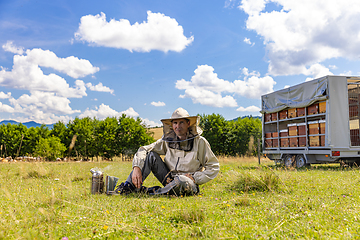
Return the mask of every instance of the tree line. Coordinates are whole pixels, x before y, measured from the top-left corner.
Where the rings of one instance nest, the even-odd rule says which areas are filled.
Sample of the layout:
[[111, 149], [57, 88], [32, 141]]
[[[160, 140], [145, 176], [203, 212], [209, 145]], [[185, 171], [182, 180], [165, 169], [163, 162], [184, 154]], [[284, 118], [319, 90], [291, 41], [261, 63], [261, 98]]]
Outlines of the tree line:
[[261, 139], [262, 133], [262, 124], [261, 119], [249, 117], [241, 118], [235, 119], [237, 120], [228, 121], [222, 116], [218, 114], [212, 114], [210, 115], [200, 115], [200, 128], [204, 131], [202, 135], [207, 139], [211, 146], [212, 151], [217, 155], [232, 156], [257, 155], [258, 151], [258, 143], [257, 139]]
[[[111, 159], [117, 156], [132, 156], [137, 150], [141, 146], [149, 144], [155, 141], [153, 134], [145, 125], [140, 118], [136, 119], [123, 115], [120, 117], [109, 117], [103, 120], [88, 117], [82, 118], [76, 118], [70, 121], [66, 124], [60, 121], [54, 124], [51, 130], [44, 125], [28, 128], [22, 124], [4, 124], [0, 125], [0, 137], [1, 157], [11, 156], [13, 158], [20, 156], [28, 156], [41, 157], [50, 161], [60, 158], [68, 157], [80, 159], [98, 158], [99, 157]], [[255, 140], [255, 146], [253, 149], [251, 139], [256, 139], [261, 137], [261, 120], [250, 118], [239, 119], [232, 121], [228, 121], [218, 114], [212, 114], [210, 115], [200, 115], [200, 126], [204, 131], [202, 135], [209, 141], [212, 149], [216, 155], [234, 155], [256, 154], [257, 149]]]

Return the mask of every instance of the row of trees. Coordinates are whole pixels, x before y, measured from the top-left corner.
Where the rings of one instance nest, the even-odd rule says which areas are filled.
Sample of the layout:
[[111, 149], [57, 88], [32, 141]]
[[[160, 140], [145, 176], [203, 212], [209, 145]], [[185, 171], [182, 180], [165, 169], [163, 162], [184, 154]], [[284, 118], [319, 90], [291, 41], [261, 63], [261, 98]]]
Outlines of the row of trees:
[[44, 125], [34, 128], [35, 127], [28, 128], [22, 124], [14, 125], [10, 124], [4, 125], [0, 125], [0, 133], [1, 155], [14, 157], [21, 156], [39, 156], [51, 160], [61, 157], [91, 158], [96, 157], [112, 158], [115, 156], [131, 155], [135, 153], [139, 146], [149, 144], [154, 141], [151, 133], [144, 126], [140, 118], [135, 119], [123, 115], [119, 118], [113, 117], [109, 117], [103, 120], [92, 119], [88, 117], [80, 119], [76, 118], [66, 124], [60, 121], [54, 124], [52, 129], [50, 130]]
[[[76, 118], [65, 125], [62, 121], [54, 124], [50, 131], [46, 126], [28, 128], [22, 124], [14, 125], [15, 124], [0, 125], [0, 134], [1, 156], [11, 156], [14, 158], [18, 156], [39, 156], [50, 160], [54, 160], [59, 157], [67, 157], [86, 158], [101, 157], [110, 159], [116, 156], [132, 156], [140, 146], [149, 144], [154, 141], [152, 134], [145, 126], [140, 118], [135, 119], [123, 115], [119, 118], [113, 117], [109, 117], [103, 120], [92, 119], [88, 117], [80, 119]], [[200, 126], [204, 131], [203, 135], [209, 142], [215, 154], [220, 155], [235, 155], [256, 154], [257, 149], [255, 140], [255, 146], [253, 149], [251, 139], [256, 139], [261, 137], [261, 120], [254, 118], [237, 119], [236, 121], [227, 121], [221, 115], [215, 114], [210, 115], [200, 115], [201, 119]]]
[[251, 117], [241, 118], [231, 121], [224, 120], [224, 117], [218, 114], [213, 114], [209, 115], [201, 115], [200, 126], [204, 132], [203, 132], [202, 136], [206, 138], [210, 144], [213, 151], [216, 155], [228, 155], [232, 156], [241, 155], [239, 156], [248, 155], [257, 155], [258, 144], [257, 139], [261, 139], [262, 129], [262, 124], [260, 119]]

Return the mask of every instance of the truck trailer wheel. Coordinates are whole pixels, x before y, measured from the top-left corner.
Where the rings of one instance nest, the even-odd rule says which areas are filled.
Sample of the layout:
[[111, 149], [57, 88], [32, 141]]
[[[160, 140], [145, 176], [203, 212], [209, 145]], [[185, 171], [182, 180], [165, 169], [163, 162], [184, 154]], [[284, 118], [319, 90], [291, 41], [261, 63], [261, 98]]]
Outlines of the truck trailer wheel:
[[295, 163], [295, 156], [293, 155], [286, 155], [284, 158], [284, 163], [285, 167], [290, 168], [290, 167], [294, 167]]
[[306, 162], [306, 161], [303, 155], [301, 154], [299, 155], [297, 155], [296, 158], [296, 166], [297, 168], [301, 168], [307, 165]]

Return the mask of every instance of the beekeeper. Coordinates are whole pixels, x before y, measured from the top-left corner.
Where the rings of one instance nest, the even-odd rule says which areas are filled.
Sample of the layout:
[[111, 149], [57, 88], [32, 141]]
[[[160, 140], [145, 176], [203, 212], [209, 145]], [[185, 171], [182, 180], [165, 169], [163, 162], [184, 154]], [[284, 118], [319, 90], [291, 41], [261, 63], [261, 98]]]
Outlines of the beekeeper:
[[[219, 171], [219, 164], [218, 160], [212, 151], [209, 144], [205, 138], [201, 136], [202, 132], [199, 126], [200, 116], [190, 116], [186, 110], [182, 108], [177, 108], [169, 119], [162, 119], [163, 127], [163, 137], [150, 145], [140, 147], [134, 157], [133, 162], [133, 169], [126, 181], [115, 187], [115, 192], [121, 194], [125, 194], [137, 191], [146, 192], [150, 194], [158, 194], [171, 193], [177, 195], [191, 195], [200, 193], [198, 185], [203, 184], [215, 178]], [[147, 188], [143, 187], [143, 183], [151, 171], [163, 186], [163, 188], [157, 187]], [[163, 161], [160, 155], [164, 155]]]

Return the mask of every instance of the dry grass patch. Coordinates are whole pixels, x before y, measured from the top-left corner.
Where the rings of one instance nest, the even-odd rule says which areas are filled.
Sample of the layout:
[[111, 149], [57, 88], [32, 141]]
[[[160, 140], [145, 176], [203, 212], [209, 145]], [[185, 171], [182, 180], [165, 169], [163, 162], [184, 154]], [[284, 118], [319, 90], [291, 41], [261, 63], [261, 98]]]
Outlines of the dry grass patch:
[[163, 128], [149, 128], [148, 130], [154, 134], [153, 137], [156, 141], [157, 140], [161, 138], [163, 134]]

